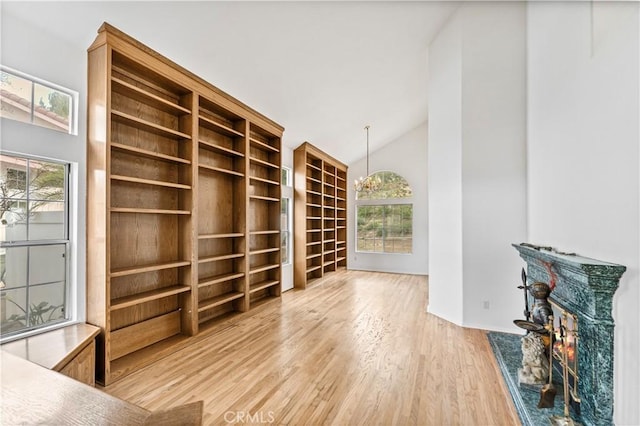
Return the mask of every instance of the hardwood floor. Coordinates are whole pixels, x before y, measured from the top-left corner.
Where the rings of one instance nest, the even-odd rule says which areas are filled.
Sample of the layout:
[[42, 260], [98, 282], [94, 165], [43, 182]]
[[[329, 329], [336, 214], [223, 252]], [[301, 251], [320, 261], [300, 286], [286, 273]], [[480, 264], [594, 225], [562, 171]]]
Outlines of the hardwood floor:
[[456, 326], [425, 312], [428, 294], [427, 277], [341, 270], [303, 291], [292, 291], [247, 313], [235, 316], [212, 327], [205, 337], [193, 345], [166, 358], [105, 388], [107, 392], [151, 410], [167, 408], [193, 401], [204, 400], [204, 423], [208, 424], [375, 425], [513, 425], [520, 424], [484, 332]]

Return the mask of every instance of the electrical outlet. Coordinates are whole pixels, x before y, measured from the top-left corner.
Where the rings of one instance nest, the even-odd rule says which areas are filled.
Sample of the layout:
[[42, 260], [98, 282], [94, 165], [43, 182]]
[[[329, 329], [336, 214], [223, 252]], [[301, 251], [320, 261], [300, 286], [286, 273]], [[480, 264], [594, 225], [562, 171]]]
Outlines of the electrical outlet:
[[483, 307], [485, 310], [489, 310], [490, 308], [490, 301], [486, 300], [484, 301], [483, 302]]

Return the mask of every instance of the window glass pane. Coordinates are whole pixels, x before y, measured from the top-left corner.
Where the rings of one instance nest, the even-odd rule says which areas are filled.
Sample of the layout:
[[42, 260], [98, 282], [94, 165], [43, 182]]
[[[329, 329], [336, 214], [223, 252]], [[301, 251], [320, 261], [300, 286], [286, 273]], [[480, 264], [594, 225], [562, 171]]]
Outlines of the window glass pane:
[[30, 248], [29, 253], [29, 284], [32, 285], [48, 283], [59, 281], [64, 281], [66, 274], [65, 245], [58, 245], [36, 246]]
[[412, 249], [412, 241], [411, 237], [412, 233], [412, 223], [411, 205], [394, 205], [389, 207], [389, 212], [387, 216], [387, 229], [385, 241], [385, 251], [393, 253], [411, 253]]
[[2, 216], [0, 220], [0, 234], [2, 241], [21, 241], [27, 239], [27, 201], [23, 200], [7, 199], [2, 199]]
[[67, 94], [38, 83], [34, 83], [34, 100], [35, 104], [34, 113], [34, 124], [62, 131], [69, 132], [69, 125], [71, 100], [71, 96]]
[[356, 193], [356, 199], [361, 200], [385, 199], [398, 198], [407, 198], [412, 196], [412, 189], [406, 180], [401, 176], [393, 172], [387, 171], [383, 171], [372, 174], [369, 178], [375, 182], [377, 187], [374, 191], [363, 191]]
[[26, 240], [27, 194], [27, 160], [23, 158], [19, 158], [6, 155], [0, 155], [0, 202], [0, 239], [4, 241]]
[[65, 177], [65, 167], [61, 164], [52, 163], [34, 160], [29, 160], [29, 197], [31, 200], [64, 201]]
[[31, 327], [44, 325], [65, 318], [65, 302], [64, 297], [65, 293], [64, 282], [51, 283], [53, 284], [33, 286], [29, 287], [29, 326]]
[[281, 220], [280, 229], [283, 230], [288, 230], [288, 209], [289, 211], [288, 205], [289, 199], [287, 198], [282, 198], [281, 203]]
[[357, 251], [368, 252], [393, 253], [412, 253], [412, 204], [400, 204], [398, 205], [385, 205], [357, 206]]
[[380, 206], [358, 206], [357, 211], [357, 233], [358, 239], [357, 250], [360, 251], [381, 251], [376, 249], [376, 241], [380, 240], [382, 236], [382, 212]]
[[281, 184], [284, 186], [292, 186], [291, 177], [291, 169], [290, 169], [286, 167], [282, 167], [281, 170]]
[[60, 90], [53, 88], [54, 84], [41, 83], [39, 79], [2, 69], [1, 74], [0, 115], [7, 118], [48, 128], [67, 133], [76, 133], [76, 128], [73, 113], [75, 92], [66, 89]]
[[65, 239], [65, 204], [61, 202], [52, 202], [37, 201], [29, 203], [29, 222], [28, 239], [32, 241], [34, 240], [55, 239]]
[[17, 289], [5, 290], [0, 291], [0, 323], [2, 334], [3, 335], [20, 331], [27, 328], [26, 311], [27, 313], [27, 300], [26, 298], [27, 292], [25, 287]]
[[290, 263], [289, 254], [289, 243], [290, 233], [287, 231], [281, 233], [281, 248], [282, 264], [286, 264]]
[[0, 72], [0, 116], [19, 121], [31, 123], [32, 99], [32, 94], [33, 86], [32, 81], [4, 71], [4, 70]]
[[19, 287], [25, 287], [27, 284], [27, 271], [28, 247], [11, 247], [9, 248], [0, 248], [1, 255], [4, 259], [4, 266], [0, 272], [4, 290]]
[[15, 198], [22, 199], [26, 198], [27, 160], [23, 158], [17, 158], [5, 155], [0, 155], [0, 190], [3, 198]]
[[383, 240], [380, 238], [373, 240], [373, 251], [378, 252], [383, 252]]
[[290, 216], [291, 198], [281, 198], [281, 221], [280, 225], [281, 233], [281, 257], [282, 255], [281, 263], [286, 264], [290, 263], [290, 255], [289, 251], [290, 247], [290, 240], [291, 236], [290, 229]]

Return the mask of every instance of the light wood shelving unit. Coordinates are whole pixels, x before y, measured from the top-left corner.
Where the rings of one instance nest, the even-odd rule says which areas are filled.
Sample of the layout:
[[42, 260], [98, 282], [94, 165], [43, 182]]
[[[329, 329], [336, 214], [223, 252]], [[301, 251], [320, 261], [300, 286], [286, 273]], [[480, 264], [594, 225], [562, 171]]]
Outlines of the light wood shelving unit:
[[184, 346], [210, 323], [233, 311], [246, 312], [258, 300], [280, 296], [280, 145], [283, 128], [210, 84], [105, 22], [89, 51], [88, 134], [87, 283], [87, 321], [102, 328], [97, 347], [97, 380], [106, 385]]
[[347, 266], [346, 189], [346, 180], [347, 166], [333, 158], [306, 141], [294, 151], [295, 187], [295, 206], [294, 227], [295, 231], [294, 284], [296, 288], [305, 288], [312, 281], [322, 277], [326, 274]]

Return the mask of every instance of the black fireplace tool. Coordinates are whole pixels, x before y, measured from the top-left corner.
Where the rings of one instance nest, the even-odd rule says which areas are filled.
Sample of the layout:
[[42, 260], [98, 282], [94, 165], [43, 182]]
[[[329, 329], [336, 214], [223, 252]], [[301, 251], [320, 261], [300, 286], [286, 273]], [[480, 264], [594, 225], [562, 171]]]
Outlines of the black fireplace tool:
[[525, 305], [524, 314], [526, 321], [530, 321], [531, 319], [531, 314], [529, 309], [528, 296], [529, 287], [527, 284], [527, 276], [524, 268], [522, 268], [521, 275], [522, 282], [522, 286], [518, 286], [518, 289], [523, 289], [524, 293], [524, 299]]
[[523, 285], [516, 287], [519, 289], [523, 289], [524, 293], [524, 299], [525, 305], [524, 312], [525, 320], [517, 319], [512, 321], [515, 325], [529, 332], [533, 332], [540, 333], [544, 331], [545, 327], [541, 324], [531, 321], [531, 312], [529, 309], [528, 295], [530, 287], [527, 283], [527, 276], [524, 268], [522, 268], [521, 275]]
[[549, 331], [549, 378], [548, 383], [541, 388], [539, 402], [537, 406], [539, 408], [554, 408], [554, 402], [557, 391], [556, 387], [553, 383], [553, 340], [554, 334], [553, 319], [550, 315], [547, 327]]

